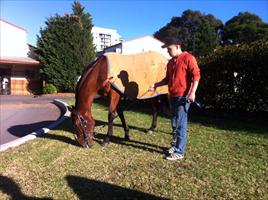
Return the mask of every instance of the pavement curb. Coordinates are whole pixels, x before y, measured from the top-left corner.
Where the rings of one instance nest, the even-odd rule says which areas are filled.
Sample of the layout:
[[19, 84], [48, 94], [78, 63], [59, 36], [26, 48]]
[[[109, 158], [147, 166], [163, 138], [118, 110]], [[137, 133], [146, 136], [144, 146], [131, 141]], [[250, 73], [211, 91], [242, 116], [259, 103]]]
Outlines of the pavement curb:
[[29, 134], [23, 137], [17, 139], [13, 141], [0, 145], [0, 151], [3, 151], [8, 149], [9, 148], [15, 147], [20, 145], [28, 141], [36, 138], [37, 137], [47, 133], [52, 129], [56, 127], [68, 118], [69, 118], [70, 114], [70, 113], [67, 108], [68, 104], [57, 99], [54, 99], [53, 103], [57, 105], [63, 112], [64, 113], [61, 117], [51, 124], [46, 127], [43, 128]]

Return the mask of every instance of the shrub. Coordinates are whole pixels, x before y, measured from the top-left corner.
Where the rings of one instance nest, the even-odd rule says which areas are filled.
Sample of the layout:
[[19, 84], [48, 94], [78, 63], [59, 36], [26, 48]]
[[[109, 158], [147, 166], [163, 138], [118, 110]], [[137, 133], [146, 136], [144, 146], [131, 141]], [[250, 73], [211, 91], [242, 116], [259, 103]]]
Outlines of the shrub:
[[200, 88], [198, 92], [202, 95], [206, 104], [219, 109], [230, 110], [253, 111], [268, 111], [268, 103], [267, 99], [268, 93], [268, 72], [267, 68], [268, 64], [268, 40], [260, 40], [250, 44], [234, 45], [218, 48], [214, 53], [206, 57], [199, 58], [199, 63], [202, 77], [200, 83]]
[[46, 94], [52, 94], [57, 93], [57, 88], [52, 84], [46, 84], [44, 88], [43, 89], [43, 93]]

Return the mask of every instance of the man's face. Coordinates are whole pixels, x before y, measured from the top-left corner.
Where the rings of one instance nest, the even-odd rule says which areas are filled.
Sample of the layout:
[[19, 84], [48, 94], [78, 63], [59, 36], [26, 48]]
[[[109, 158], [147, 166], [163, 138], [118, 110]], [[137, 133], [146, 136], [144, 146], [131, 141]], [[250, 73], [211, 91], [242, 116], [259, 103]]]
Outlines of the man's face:
[[176, 57], [179, 52], [178, 49], [179, 51], [180, 46], [179, 45], [171, 44], [173, 45], [169, 45], [167, 48], [167, 50], [170, 56], [172, 57]]

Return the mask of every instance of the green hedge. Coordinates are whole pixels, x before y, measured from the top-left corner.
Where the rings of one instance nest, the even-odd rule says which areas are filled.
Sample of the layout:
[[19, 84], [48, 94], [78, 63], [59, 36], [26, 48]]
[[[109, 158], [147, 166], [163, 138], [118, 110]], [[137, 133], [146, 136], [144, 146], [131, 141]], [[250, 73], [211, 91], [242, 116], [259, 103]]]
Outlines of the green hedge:
[[57, 93], [57, 88], [52, 84], [46, 84], [43, 89], [43, 94], [52, 94]]
[[199, 88], [198, 95], [202, 96], [204, 101], [205, 105], [220, 109], [230, 110], [253, 111], [268, 111], [268, 40], [262, 40], [250, 44], [236, 45], [230, 45], [216, 49], [214, 53], [206, 57], [200, 58], [198, 59], [202, 77]]

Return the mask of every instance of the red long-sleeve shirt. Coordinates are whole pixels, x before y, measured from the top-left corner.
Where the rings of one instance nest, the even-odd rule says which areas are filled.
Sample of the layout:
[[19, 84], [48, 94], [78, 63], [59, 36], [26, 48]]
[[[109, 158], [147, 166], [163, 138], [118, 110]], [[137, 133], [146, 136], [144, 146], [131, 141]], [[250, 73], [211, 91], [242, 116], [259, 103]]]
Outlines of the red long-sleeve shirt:
[[187, 52], [184, 52], [182, 53], [176, 57], [170, 59], [167, 65], [166, 77], [162, 80], [165, 84], [168, 84], [169, 91], [170, 95], [175, 97], [180, 96], [184, 96], [188, 95], [191, 89], [193, 81], [199, 81], [200, 77], [200, 70], [197, 64], [196, 60], [194, 56]]

